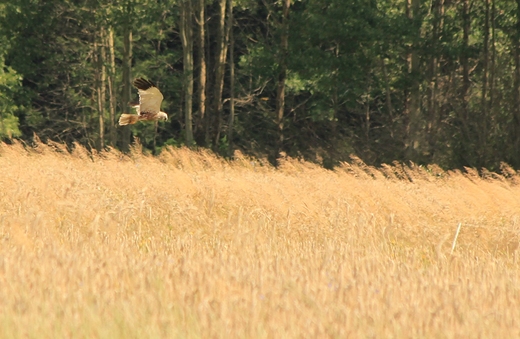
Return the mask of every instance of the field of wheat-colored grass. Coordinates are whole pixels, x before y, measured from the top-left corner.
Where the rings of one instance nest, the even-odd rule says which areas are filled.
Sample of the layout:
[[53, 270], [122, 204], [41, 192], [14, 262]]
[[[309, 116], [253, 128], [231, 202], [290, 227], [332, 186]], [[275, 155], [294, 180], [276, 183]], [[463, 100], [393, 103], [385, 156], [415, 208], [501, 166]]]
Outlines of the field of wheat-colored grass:
[[[518, 249], [520, 230], [520, 175], [505, 165], [501, 174], [452, 171], [395, 164], [376, 169], [355, 160], [332, 171], [301, 161], [286, 159], [278, 169], [238, 154], [234, 161], [225, 161], [208, 153], [171, 148], [152, 158], [134, 150], [129, 157], [114, 151], [91, 155], [79, 146], [71, 154], [59, 150], [61, 146], [39, 144], [34, 149], [0, 143], [0, 338], [507, 338], [520, 337], [520, 273]], [[454, 245], [455, 232], [460, 223], [460, 231]]]

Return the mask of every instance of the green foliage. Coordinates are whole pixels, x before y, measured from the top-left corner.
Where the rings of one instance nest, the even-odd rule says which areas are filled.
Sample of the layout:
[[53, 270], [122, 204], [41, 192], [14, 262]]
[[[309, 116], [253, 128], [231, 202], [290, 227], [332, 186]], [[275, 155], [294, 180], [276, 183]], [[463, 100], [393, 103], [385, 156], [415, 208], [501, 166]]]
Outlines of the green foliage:
[[19, 122], [17, 117], [12, 114], [7, 113], [3, 113], [1, 117], [0, 118], [0, 138], [6, 137], [8, 138], [17, 137], [21, 136], [21, 133], [19, 129]]
[[[4, 58], [2, 54], [0, 54], [0, 138], [6, 138], [19, 137], [21, 136], [21, 132], [19, 128], [19, 120], [15, 113], [19, 111], [20, 107], [17, 106], [14, 98], [16, 94], [21, 91], [21, 77], [10, 67], [5, 66], [4, 62]], [[4, 41], [0, 40], [0, 47], [4, 47], [8, 44]]]
[[[418, 1], [419, 9], [412, 19], [403, 0], [301, 0], [291, 2], [288, 26], [289, 41], [285, 87], [284, 138], [282, 147], [288, 155], [327, 159], [328, 165], [349, 159], [352, 152], [369, 164], [413, 160], [450, 167], [470, 166], [496, 168], [502, 160], [520, 168], [520, 67], [515, 56], [520, 50], [520, 16], [516, 1], [494, 0], [488, 9], [485, 2], [471, 2], [466, 22], [463, 1]], [[123, 28], [130, 25], [133, 35], [132, 77], [141, 76], [152, 79], [166, 96], [162, 108], [171, 117], [167, 123], [134, 125], [131, 130], [146, 148], [158, 150], [165, 145], [182, 145], [184, 140], [182, 48], [179, 36], [179, 9], [176, 1], [122, 0], [111, 2], [35, 1], [14, 0], [0, 4], [0, 137], [18, 136], [29, 140], [35, 132], [42, 138], [92, 146], [100, 136], [96, 86], [99, 67], [95, 60], [94, 43], [98, 43], [101, 29], [114, 28], [115, 47], [117, 115], [127, 103], [121, 103], [123, 40]], [[226, 74], [222, 100], [224, 107], [221, 118], [214, 113], [215, 73], [219, 2], [207, 0], [205, 4], [205, 53], [207, 65], [206, 112], [212, 134], [219, 128], [220, 142], [204, 140], [205, 132], [197, 98], [193, 100], [194, 123], [199, 143], [215, 144], [216, 151], [226, 155], [234, 146], [258, 155], [270, 154], [279, 147], [275, 109], [281, 65], [282, 1], [233, 0], [234, 19], [233, 32], [235, 71], [235, 118], [233, 126], [229, 126], [230, 80]], [[405, 151], [411, 124], [418, 126], [425, 142], [417, 159], [410, 159]], [[411, 92], [418, 86], [419, 116], [410, 116]], [[193, 27], [195, 59], [199, 56], [196, 21]], [[419, 72], [411, 72], [412, 51], [418, 63]], [[195, 66], [195, 95], [198, 88], [199, 69]], [[234, 128], [233, 140], [226, 140], [228, 128]], [[467, 23], [470, 28], [466, 42], [463, 28]], [[486, 10], [490, 21], [486, 32]], [[484, 51], [486, 33], [488, 50]]]

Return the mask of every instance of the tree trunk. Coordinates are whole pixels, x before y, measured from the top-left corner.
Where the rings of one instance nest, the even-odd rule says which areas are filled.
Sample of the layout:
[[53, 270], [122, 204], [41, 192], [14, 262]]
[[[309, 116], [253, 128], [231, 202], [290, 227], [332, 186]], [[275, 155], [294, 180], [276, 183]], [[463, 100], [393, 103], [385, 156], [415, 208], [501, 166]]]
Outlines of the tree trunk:
[[427, 132], [429, 160], [434, 162], [437, 146], [438, 134], [440, 126], [438, 94], [439, 88], [439, 55], [437, 51], [441, 50], [440, 42], [444, 19], [444, 0], [435, 0], [433, 12], [434, 17], [432, 39], [433, 52], [430, 61], [429, 78], [430, 89], [428, 101], [428, 127]]
[[513, 37], [514, 37], [513, 41], [515, 70], [514, 75], [514, 86], [513, 90], [514, 104], [514, 108], [513, 110], [515, 125], [513, 128], [514, 136], [514, 159], [515, 165], [519, 163], [518, 159], [518, 155], [520, 151], [520, 0], [516, 0], [517, 5], [516, 18], [516, 28]]
[[[214, 112], [212, 112], [213, 108], [213, 103], [212, 98], [214, 90], [213, 86], [214, 82], [214, 65], [211, 63], [213, 50], [210, 46], [211, 46], [210, 39], [210, 34], [205, 34], [205, 46], [208, 46], [205, 50], [206, 70], [206, 109], [204, 118], [203, 122], [204, 136], [204, 143], [205, 147], [211, 147], [212, 141], [211, 143], [212, 124], [213, 120]], [[207, 70], [211, 69], [211, 71]]]
[[195, 134], [203, 132], [204, 128], [203, 129], [206, 112], [206, 93], [207, 71], [206, 61], [205, 26], [206, 17], [205, 16], [205, 0], [198, 0], [197, 25], [197, 32], [198, 52], [197, 56], [198, 80], [198, 91], [197, 95], [199, 112], [198, 116], [196, 120], [197, 122], [195, 126]]
[[[390, 85], [387, 72], [386, 65], [384, 57], [380, 57], [381, 67], [383, 76], [383, 80], [385, 84], [386, 100], [386, 104], [387, 112], [392, 122], [393, 122], [394, 118], [393, 117], [393, 108], [392, 104], [391, 95]], [[335, 90], [335, 96], [337, 96], [337, 90]]]
[[115, 83], [116, 71], [115, 60], [114, 37], [114, 31], [113, 27], [110, 27], [107, 39], [107, 43], [109, 51], [109, 62], [110, 70], [108, 74], [109, 105], [110, 115], [110, 145], [115, 148], [117, 141], [115, 115], [116, 115], [117, 99], [115, 93]]
[[420, 161], [420, 157], [422, 154], [423, 145], [422, 128], [423, 122], [420, 109], [420, 100], [419, 57], [418, 46], [417, 46], [420, 34], [420, 30], [421, 24], [419, 15], [420, 5], [420, 0], [408, 0], [407, 3], [408, 7], [407, 11], [408, 17], [411, 22], [416, 39], [413, 41], [411, 51], [409, 55], [409, 71], [411, 78], [411, 82], [409, 106], [409, 124], [408, 131], [407, 154], [408, 159], [414, 161]]
[[235, 114], [235, 96], [234, 92], [235, 80], [234, 52], [233, 19], [233, 11], [232, 0], [228, 0], [228, 18], [230, 22], [230, 29], [229, 38], [230, 42], [229, 53], [230, 63], [229, 67], [230, 71], [230, 104], [229, 102], [230, 108], [227, 136], [228, 144], [228, 157], [233, 157], [233, 133]]
[[283, 0], [283, 6], [281, 30], [281, 35], [279, 59], [279, 69], [277, 86], [276, 109], [276, 120], [278, 128], [278, 144], [275, 158], [278, 158], [283, 149], [284, 137], [284, 121], [285, 99], [285, 85], [287, 74], [287, 64], [288, 42], [288, 37], [289, 33], [288, 28], [288, 19], [290, 4], [290, 0]]
[[469, 0], [463, 0], [463, 11], [462, 15], [463, 23], [463, 48], [461, 56], [462, 74], [462, 93], [461, 97], [463, 105], [463, 110], [465, 115], [464, 119], [467, 121], [468, 116], [467, 97], [470, 85], [469, 70], [469, 39], [470, 23], [469, 4]]
[[487, 98], [488, 76], [489, 50], [489, 41], [490, 27], [489, 23], [490, 11], [490, 0], [485, 0], [485, 13], [484, 20], [483, 43], [482, 68], [483, 75], [482, 76], [482, 82], [481, 105], [481, 109], [486, 117], [487, 105]]
[[488, 79], [489, 57], [489, 47], [490, 25], [489, 18], [490, 20], [490, 0], [485, 0], [484, 26], [483, 37], [482, 71], [482, 77], [481, 108], [481, 119], [479, 119], [480, 128], [479, 129], [479, 149], [482, 154], [486, 154], [488, 129], [487, 125], [488, 117], [488, 102], [487, 98], [488, 94]]
[[186, 143], [189, 147], [193, 146], [192, 112], [193, 92], [193, 53], [192, 10], [192, 0], [184, 0], [180, 1], [181, 17], [180, 33], [183, 50], [184, 84], [184, 93], [185, 97], [184, 101], [185, 107], [184, 111], [185, 117], [185, 133]]
[[[132, 84], [131, 83], [132, 48], [132, 32], [131, 19], [133, 10], [129, 1], [126, 5], [125, 21], [123, 25], [123, 40], [122, 73], [122, 85], [121, 106], [122, 112], [129, 113], [131, 109], [129, 106], [131, 95]], [[129, 126], [122, 126], [121, 148], [123, 152], [129, 152], [130, 136], [131, 131]]]
[[213, 113], [215, 116], [215, 125], [216, 127], [213, 141], [215, 148], [218, 148], [222, 123], [222, 111], [223, 107], [222, 102], [222, 96], [224, 84], [224, 78], [227, 50], [227, 45], [229, 37], [229, 29], [226, 29], [226, 6], [227, 0], [220, 0], [220, 6], [219, 25], [217, 35], [217, 50], [215, 64], [215, 76], [213, 100]]
[[495, 91], [495, 76], [496, 54], [496, 35], [495, 14], [496, 16], [495, 0], [491, 0], [491, 10], [490, 14], [491, 30], [491, 43], [490, 47], [491, 53], [489, 63], [490, 61], [489, 68], [489, 79], [488, 83], [489, 87], [488, 93], [489, 97], [489, 101], [488, 106], [491, 115], [493, 110], [494, 105]]
[[462, 85], [460, 98], [462, 105], [462, 124], [465, 130], [466, 136], [469, 136], [468, 133], [469, 130], [467, 125], [468, 121], [468, 112], [467, 97], [470, 84], [469, 75], [469, 59], [468, 57], [469, 41], [470, 19], [469, 14], [469, 0], [463, 0], [462, 18], [463, 22], [463, 45], [460, 60], [462, 67]]
[[370, 86], [369, 86], [366, 93], [364, 103], [365, 123], [363, 127], [364, 127], [365, 137], [365, 146], [369, 151], [370, 149], [370, 134], [371, 124], [370, 105], [371, 99], [370, 94], [371, 90]]
[[97, 146], [98, 152], [104, 148], [105, 126], [105, 121], [104, 117], [105, 113], [105, 102], [106, 94], [105, 90], [106, 86], [106, 79], [105, 56], [105, 48], [104, 44], [106, 32], [102, 26], [99, 31], [98, 35], [94, 44], [94, 51], [96, 59], [96, 83], [97, 105], [99, 124], [99, 132]]

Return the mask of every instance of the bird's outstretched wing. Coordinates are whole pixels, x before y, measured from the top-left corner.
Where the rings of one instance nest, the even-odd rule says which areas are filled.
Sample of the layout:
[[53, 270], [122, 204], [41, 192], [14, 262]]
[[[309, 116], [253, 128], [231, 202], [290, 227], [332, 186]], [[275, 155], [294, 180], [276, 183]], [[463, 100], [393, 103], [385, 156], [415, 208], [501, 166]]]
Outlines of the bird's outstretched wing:
[[139, 97], [139, 104], [138, 114], [143, 115], [149, 114], [154, 115], [160, 112], [161, 104], [163, 100], [163, 96], [162, 94], [153, 82], [142, 78], [138, 78], [134, 80], [133, 85], [138, 89]]

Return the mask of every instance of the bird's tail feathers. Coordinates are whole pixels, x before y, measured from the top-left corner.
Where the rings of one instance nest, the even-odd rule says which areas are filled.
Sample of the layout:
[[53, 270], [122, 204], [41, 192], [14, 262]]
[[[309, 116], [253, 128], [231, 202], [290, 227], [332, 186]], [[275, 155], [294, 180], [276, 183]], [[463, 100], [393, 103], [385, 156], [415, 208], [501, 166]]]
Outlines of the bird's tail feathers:
[[138, 120], [139, 122], [139, 115], [134, 114], [130, 114], [122, 113], [119, 119], [119, 125], [124, 126], [122, 125], [135, 124]]

